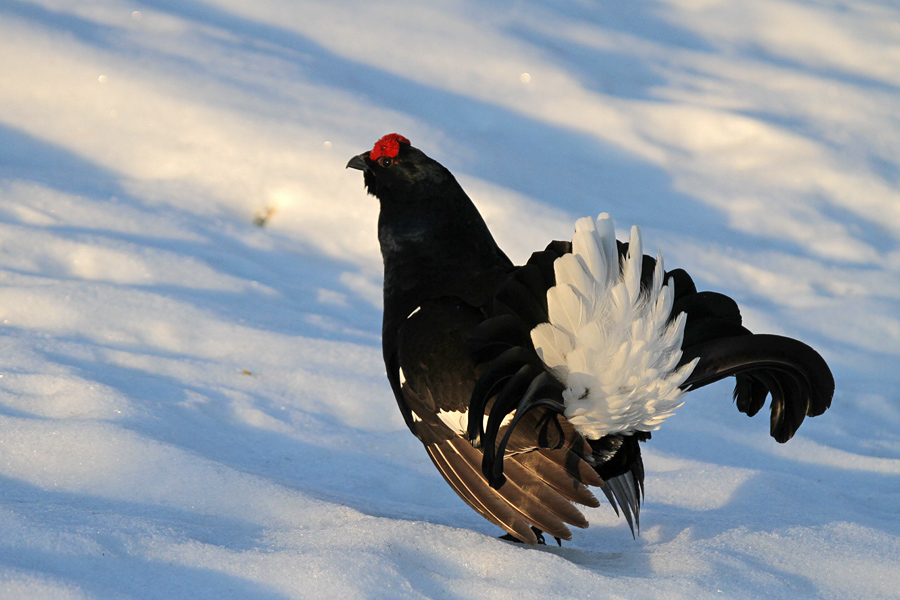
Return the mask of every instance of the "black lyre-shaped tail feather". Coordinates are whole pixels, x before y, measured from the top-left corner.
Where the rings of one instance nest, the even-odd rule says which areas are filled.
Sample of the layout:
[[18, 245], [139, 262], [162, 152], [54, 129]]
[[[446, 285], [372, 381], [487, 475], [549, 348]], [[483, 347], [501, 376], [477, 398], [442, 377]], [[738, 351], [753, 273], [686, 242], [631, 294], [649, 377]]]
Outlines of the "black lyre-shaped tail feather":
[[835, 386], [833, 376], [825, 360], [814, 349], [795, 339], [769, 334], [753, 334], [743, 326], [739, 308], [732, 298], [713, 292], [698, 292], [687, 273], [679, 270], [669, 273], [675, 277], [676, 297], [673, 308], [673, 315], [683, 311], [688, 315], [683, 342], [681, 365], [699, 357], [699, 362], [683, 385], [687, 389], [696, 389], [733, 375], [736, 380], [733, 396], [738, 409], [749, 416], [757, 414], [764, 405], [767, 396], [771, 396], [770, 434], [777, 442], [784, 443], [794, 435], [806, 416], [819, 416], [830, 406]]
[[684, 385], [695, 389], [732, 375], [737, 379], [734, 391], [734, 399], [739, 410], [751, 417], [763, 407], [767, 395], [771, 395], [770, 434], [776, 441], [783, 443], [791, 439], [805, 418], [820, 415], [830, 406], [834, 390], [834, 380], [828, 365], [817, 352], [805, 344], [794, 339], [775, 335], [753, 334], [714, 339], [698, 343], [684, 349], [683, 362], [699, 358], [699, 362]]

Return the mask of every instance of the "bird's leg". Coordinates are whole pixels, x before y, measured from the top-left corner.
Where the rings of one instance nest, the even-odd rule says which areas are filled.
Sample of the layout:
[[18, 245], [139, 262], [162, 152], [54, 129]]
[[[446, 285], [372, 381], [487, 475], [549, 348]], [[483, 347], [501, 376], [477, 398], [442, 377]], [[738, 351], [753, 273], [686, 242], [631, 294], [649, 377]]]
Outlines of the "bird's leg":
[[[535, 534], [537, 541], [537, 545], [547, 545], [544, 537], [544, 532], [536, 527], [532, 526], [531, 528]], [[511, 534], [507, 534], [498, 537], [500, 539], [517, 543], [523, 543], [523, 542]], [[561, 548], [561, 538], [554, 536], [554, 539]]]

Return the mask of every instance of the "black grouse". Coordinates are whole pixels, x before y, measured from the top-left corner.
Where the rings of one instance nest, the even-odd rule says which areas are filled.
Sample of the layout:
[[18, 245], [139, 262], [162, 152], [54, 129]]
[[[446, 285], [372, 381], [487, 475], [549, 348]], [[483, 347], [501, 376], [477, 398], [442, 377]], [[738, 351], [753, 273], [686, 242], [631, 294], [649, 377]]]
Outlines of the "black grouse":
[[353, 157], [346, 166], [363, 171], [365, 188], [380, 201], [378, 235], [384, 262], [383, 354], [388, 378], [403, 417], [447, 482], [474, 510], [509, 533], [506, 538], [533, 544], [543, 542], [543, 531], [558, 539], [571, 539], [570, 525], [585, 528], [588, 523], [576, 505], [599, 506], [588, 486], [599, 486], [617, 513], [621, 510], [634, 534], [642, 501], [644, 474], [639, 445], [680, 405], [684, 393], [732, 375], [735, 379], [734, 399], [739, 410], [753, 417], [771, 396], [770, 433], [779, 442], [789, 441], [806, 416], [819, 416], [830, 406], [835, 384], [825, 360], [809, 346], [788, 337], [753, 334], [743, 326], [739, 308], [731, 298], [715, 292], [698, 292], [690, 276], [683, 270], [664, 271], [661, 257], [643, 256], [639, 231], [633, 227], [628, 243], [617, 241], [609, 215], [578, 220], [572, 242], [554, 241], [516, 267], [496, 244], [481, 215], [451, 173], [396, 133], [381, 137], [372, 150]]

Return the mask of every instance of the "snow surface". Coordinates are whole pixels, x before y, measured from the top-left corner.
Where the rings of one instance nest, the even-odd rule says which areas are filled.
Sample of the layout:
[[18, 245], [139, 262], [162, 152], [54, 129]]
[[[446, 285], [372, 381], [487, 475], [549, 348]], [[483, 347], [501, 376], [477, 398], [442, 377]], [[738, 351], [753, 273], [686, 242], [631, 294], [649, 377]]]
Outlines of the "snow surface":
[[[221, 0], [0, 0], [0, 597], [12, 599], [563, 598], [900, 598], [900, 7], [892, 1], [758, 0], [494, 1]], [[769, 438], [767, 418], [746, 419], [734, 409], [724, 383], [697, 391], [646, 447], [647, 500], [637, 541], [608, 506], [586, 511], [593, 525], [564, 547], [528, 548], [495, 539], [499, 532], [456, 498], [401, 422], [380, 359], [380, 259], [375, 234], [377, 204], [345, 161], [395, 130], [457, 173], [509, 255], [520, 261], [551, 239], [568, 238], [575, 218], [608, 210], [622, 227], [641, 225], [648, 253], [662, 247], [668, 266], [688, 268], [701, 286], [735, 296], [751, 329], [796, 336], [817, 347], [832, 364], [838, 385], [833, 408], [782, 447]]]

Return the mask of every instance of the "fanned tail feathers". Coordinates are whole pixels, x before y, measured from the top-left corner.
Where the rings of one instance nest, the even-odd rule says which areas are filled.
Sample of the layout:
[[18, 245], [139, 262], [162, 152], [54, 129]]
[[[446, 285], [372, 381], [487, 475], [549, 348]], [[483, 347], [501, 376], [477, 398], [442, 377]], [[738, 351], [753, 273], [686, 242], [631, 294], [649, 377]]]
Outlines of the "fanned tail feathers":
[[[505, 489], [504, 460], [522, 460], [535, 450], [568, 453], [578, 482], [599, 485], [616, 512], [623, 515], [634, 533], [638, 528], [644, 477], [639, 445], [681, 406], [684, 393], [732, 375], [736, 378], [734, 398], [740, 411], [753, 417], [771, 394], [771, 435], [781, 443], [791, 438], [806, 416], [816, 416], [829, 408], [835, 384], [826, 362], [815, 350], [797, 340], [771, 335], [755, 335], [743, 327], [739, 308], [732, 298], [713, 292], [698, 292], [690, 276], [681, 269], [665, 272], [662, 257], [644, 256], [640, 231], [632, 227], [629, 243], [616, 242], [613, 220], [603, 213], [596, 221], [590, 217], [578, 220], [572, 242], [554, 242], [509, 275], [496, 290], [487, 319], [472, 330], [466, 349], [471, 360], [482, 368], [468, 407], [472, 414], [486, 414], [486, 419], [469, 419], [466, 437], [483, 452], [482, 472], [489, 487], [499, 491]], [[531, 541], [531, 535], [520, 522], [514, 528], [506, 522], [503, 526], [520, 539]]]
[[674, 296], [673, 282], [665, 283], [662, 256], [658, 257], [649, 288], [642, 289], [643, 254], [640, 232], [637, 227], [632, 228], [628, 251], [620, 263], [612, 219], [604, 213], [597, 221], [589, 217], [577, 221], [571, 254], [562, 255], [554, 264], [556, 285], [547, 292], [549, 322], [539, 325], [530, 333], [535, 349], [545, 364], [566, 388], [563, 392], [566, 418], [588, 439], [598, 439], [608, 434], [656, 430], [681, 404], [682, 386], [696, 364], [695, 360], [679, 365], [685, 322], [684, 314], [670, 320]]

